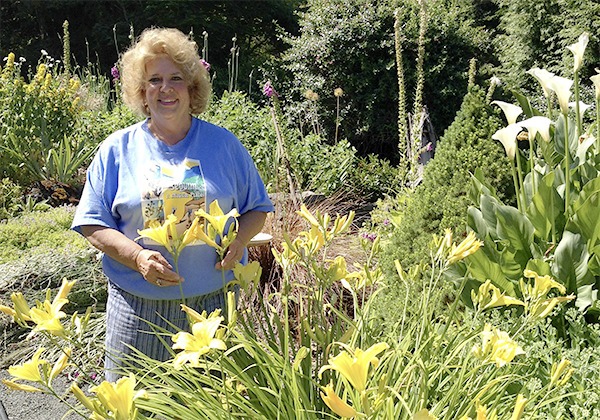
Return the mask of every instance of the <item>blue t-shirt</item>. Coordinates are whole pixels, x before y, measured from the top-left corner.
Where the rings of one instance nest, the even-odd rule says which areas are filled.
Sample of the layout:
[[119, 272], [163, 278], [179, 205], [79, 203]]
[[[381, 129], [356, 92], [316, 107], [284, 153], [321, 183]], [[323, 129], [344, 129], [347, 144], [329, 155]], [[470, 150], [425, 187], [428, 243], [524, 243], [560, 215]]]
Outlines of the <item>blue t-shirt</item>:
[[[272, 212], [274, 208], [249, 153], [232, 133], [225, 129], [193, 117], [190, 130], [184, 139], [172, 146], [157, 140], [150, 132], [146, 120], [114, 133], [102, 143], [87, 172], [86, 184], [71, 227], [80, 234], [82, 225], [97, 225], [116, 229], [132, 240], [139, 237], [138, 230], [144, 229], [153, 220], [164, 221], [167, 214], [175, 214], [178, 220], [177, 227], [181, 234], [192, 223], [196, 209], [203, 208], [206, 212], [210, 203], [216, 199], [225, 214], [235, 207], [240, 214], [252, 211]], [[214, 268], [218, 258], [215, 249], [203, 243], [195, 243], [183, 249], [178, 262], [179, 273], [185, 280], [182, 284], [184, 297], [192, 297], [213, 292], [223, 287], [222, 272]], [[182, 296], [179, 286], [159, 287], [144, 280], [141, 274], [104, 254], [103, 269], [110, 281], [123, 290], [138, 296], [153, 299], [176, 299]], [[139, 243], [145, 248], [160, 251], [175, 268], [172, 256], [164, 247], [147, 239], [140, 239]], [[226, 282], [232, 278], [232, 272], [226, 272]], [[243, 262], [248, 258], [246, 253]]]

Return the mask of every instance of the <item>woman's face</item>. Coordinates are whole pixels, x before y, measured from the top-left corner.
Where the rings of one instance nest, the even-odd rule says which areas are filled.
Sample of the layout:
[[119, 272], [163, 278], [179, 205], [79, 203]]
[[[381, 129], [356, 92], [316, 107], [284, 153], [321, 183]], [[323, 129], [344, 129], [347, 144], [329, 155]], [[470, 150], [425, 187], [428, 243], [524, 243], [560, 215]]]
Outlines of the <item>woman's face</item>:
[[181, 71], [173, 61], [167, 56], [163, 55], [155, 58], [146, 63], [146, 76], [144, 96], [152, 119], [155, 119], [179, 121], [179, 119], [189, 118], [190, 110], [190, 97], [188, 89], [188, 85], [184, 79]]

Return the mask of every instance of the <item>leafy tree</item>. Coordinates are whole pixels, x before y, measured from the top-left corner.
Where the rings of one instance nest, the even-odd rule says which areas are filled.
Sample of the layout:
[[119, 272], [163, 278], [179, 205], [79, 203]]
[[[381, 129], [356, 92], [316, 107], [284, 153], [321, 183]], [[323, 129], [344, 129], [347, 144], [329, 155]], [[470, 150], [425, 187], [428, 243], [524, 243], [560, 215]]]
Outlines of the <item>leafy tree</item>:
[[294, 12], [301, 0], [266, 0], [258, 2], [242, 1], [155, 0], [141, 1], [100, 0], [91, 2], [87, 0], [58, 0], [50, 1], [28, 0], [3, 0], [0, 4], [0, 56], [4, 57], [11, 51], [34, 64], [40, 56], [40, 50], [44, 49], [54, 58], [62, 57], [62, 24], [68, 19], [71, 36], [71, 50], [75, 62], [83, 66], [91, 62], [98, 65], [106, 75], [117, 60], [117, 50], [121, 53], [130, 43], [130, 27], [136, 36], [144, 29], [151, 26], [175, 27], [187, 33], [193, 30], [195, 40], [202, 49], [204, 43], [203, 31], [208, 32], [209, 52], [217, 92], [228, 88], [228, 62], [231, 56], [232, 38], [236, 36], [236, 45], [239, 49], [238, 87], [247, 89], [251, 72], [272, 56], [280, 54], [284, 46], [277, 36], [282, 29], [292, 33], [298, 31]]
[[[416, 59], [419, 24], [418, 7], [415, 0], [392, 0], [380, 1], [354, 0], [348, 1], [326, 0], [311, 0], [307, 10], [300, 14], [301, 33], [299, 37], [289, 37], [290, 48], [284, 55], [284, 67], [293, 78], [288, 84], [294, 100], [301, 101], [306, 90], [311, 89], [319, 95], [317, 106], [322, 127], [330, 139], [334, 137], [336, 117], [336, 99], [333, 94], [335, 88], [343, 88], [340, 113], [341, 124], [340, 131], [361, 153], [374, 152], [397, 161], [397, 118], [398, 86], [394, 50], [394, 13], [397, 8], [401, 16], [405, 57], [406, 85], [409, 96], [415, 89], [414, 63]], [[441, 0], [427, 1], [429, 21], [426, 44], [424, 104], [428, 106], [436, 129], [439, 133], [451, 122], [465, 92], [470, 58], [477, 56], [486, 61], [490, 43], [486, 32], [473, 23], [477, 13], [484, 13], [470, 3]]]
[[584, 0], [549, 0], [539, 1], [517, 0], [494, 0], [499, 6], [499, 33], [494, 42], [500, 62], [498, 70], [500, 76], [507, 84], [518, 87], [532, 86], [536, 81], [523, 72], [534, 67], [539, 67], [571, 77], [572, 67], [572, 55], [565, 47], [576, 42], [581, 33], [588, 31], [590, 38], [586, 54], [585, 68], [580, 72], [580, 77], [585, 78], [595, 74], [594, 69], [600, 59], [599, 40], [600, 26], [600, 2]]

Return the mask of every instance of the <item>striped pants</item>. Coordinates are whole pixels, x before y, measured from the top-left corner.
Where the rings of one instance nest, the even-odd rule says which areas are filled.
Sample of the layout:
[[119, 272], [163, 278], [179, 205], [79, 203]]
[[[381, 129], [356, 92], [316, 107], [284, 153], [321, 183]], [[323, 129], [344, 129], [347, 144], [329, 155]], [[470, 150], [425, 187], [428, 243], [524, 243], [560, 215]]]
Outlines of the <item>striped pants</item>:
[[[173, 334], [180, 330], [189, 331], [189, 325], [185, 314], [181, 309], [181, 299], [171, 300], [152, 300], [135, 296], [116, 287], [109, 280], [106, 313], [106, 334], [105, 379], [114, 383], [122, 374], [122, 367], [130, 364], [124, 361], [132, 353], [131, 346], [155, 360], [164, 361], [171, 358], [171, 354], [161, 339], [168, 345], [172, 344], [170, 335], [160, 334], [166, 330]], [[204, 310], [209, 314], [216, 309], [222, 308], [224, 312], [226, 307], [223, 289], [208, 294], [190, 298], [186, 298], [186, 305], [200, 313]]]

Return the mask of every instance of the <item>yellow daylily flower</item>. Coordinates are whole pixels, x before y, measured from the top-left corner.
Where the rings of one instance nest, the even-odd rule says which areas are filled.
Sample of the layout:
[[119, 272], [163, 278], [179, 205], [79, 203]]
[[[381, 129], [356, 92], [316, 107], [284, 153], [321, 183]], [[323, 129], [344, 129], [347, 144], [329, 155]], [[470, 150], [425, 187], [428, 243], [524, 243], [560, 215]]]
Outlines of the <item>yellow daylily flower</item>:
[[281, 252], [274, 248], [270, 249], [273, 255], [276, 262], [282, 267], [284, 271], [288, 271], [291, 267], [298, 263], [299, 259], [299, 255], [292, 250], [288, 244], [284, 242], [281, 244], [282, 248]]
[[448, 264], [452, 264], [465, 258], [470, 255], [474, 254], [483, 244], [483, 242], [477, 239], [475, 235], [474, 231], [470, 231], [467, 236], [458, 246], [453, 244], [450, 250], [448, 257]]
[[569, 111], [568, 105], [571, 94], [571, 88], [573, 84], [573, 80], [558, 76], [554, 76], [550, 81], [549, 86], [556, 94], [560, 107], [562, 115], [567, 115]]
[[519, 394], [516, 401], [512, 416], [511, 415], [511, 420], [519, 420], [521, 417], [523, 413], [526, 404], [528, 400], [521, 394]]
[[527, 73], [533, 76], [540, 84], [543, 90], [544, 95], [548, 98], [553, 89], [551, 89], [550, 85], [550, 81], [555, 75], [555, 74], [544, 69], [534, 68], [527, 71]]
[[355, 417], [359, 414], [353, 407], [349, 405], [336, 394], [333, 387], [332, 382], [326, 386], [322, 387], [322, 392], [320, 392], [321, 397], [326, 404], [332, 411], [338, 415], [343, 418], [350, 418]]
[[582, 66], [583, 62], [584, 54], [586, 48], [589, 40], [589, 35], [585, 32], [579, 36], [577, 43], [567, 46], [567, 48], [573, 53], [574, 59], [574, 73], [580, 70]]
[[11, 380], [2, 380], [2, 383], [8, 387], [8, 388], [19, 391], [32, 392], [42, 392], [42, 390], [33, 386], [30, 385], [17, 383]]
[[230, 219], [233, 218], [238, 222], [236, 218], [240, 216], [236, 208], [234, 208], [226, 214], [224, 214], [217, 200], [215, 200], [209, 204], [209, 213], [208, 213], [202, 209], [197, 210], [196, 213], [197, 216], [202, 217], [207, 221], [212, 229], [218, 234], [220, 238], [223, 238], [225, 230], [227, 226]]
[[570, 301], [576, 298], [573, 294], [568, 296], [565, 296], [549, 298], [542, 301], [533, 303], [529, 309], [529, 312], [532, 317], [541, 318], [548, 316], [557, 305], [561, 303]]
[[252, 261], [245, 265], [237, 262], [233, 269], [233, 273], [234, 277], [240, 285], [242, 289], [247, 290], [252, 283], [256, 287], [260, 279], [262, 272], [262, 267], [258, 261]]
[[471, 292], [471, 296], [473, 303], [480, 307], [483, 310], [489, 309], [494, 307], [516, 305], [524, 306], [526, 304], [518, 299], [505, 295], [500, 292], [500, 289], [493, 285], [489, 279], [478, 288], [477, 294], [473, 289]]
[[527, 129], [530, 142], [533, 141], [538, 133], [539, 133], [542, 138], [545, 142], [550, 142], [550, 126], [552, 122], [549, 118], [541, 116], [535, 116], [518, 123], [523, 127]]
[[42, 383], [43, 379], [41, 375], [40, 366], [48, 365], [48, 362], [45, 360], [40, 360], [40, 356], [45, 350], [45, 348], [38, 348], [32, 357], [32, 359], [26, 362], [21, 365], [11, 366], [8, 369], [8, 373], [15, 378], [29, 381], [34, 382]]
[[220, 316], [219, 317], [209, 318], [203, 321], [195, 322], [192, 326], [192, 334], [182, 331], [171, 337], [174, 343], [173, 349], [182, 349], [183, 351], [177, 354], [174, 359], [173, 364], [175, 369], [181, 369], [184, 363], [189, 363], [192, 367], [196, 367], [200, 366], [200, 356], [204, 355], [212, 349], [226, 350], [227, 346], [223, 341], [214, 337], [224, 318]]
[[493, 135], [492, 134], [492, 139], [500, 141], [504, 147], [507, 155], [510, 160], [513, 162], [516, 156], [517, 142], [517, 135], [522, 131], [522, 127], [517, 124], [512, 124], [499, 130]]
[[67, 367], [69, 359], [71, 358], [72, 350], [71, 348], [66, 348], [61, 355], [54, 365], [50, 373], [49, 377], [49, 381], [52, 381], [54, 379]]
[[152, 240], [165, 247], [170, 254], [174, 252], [171, 241], [171, 232], [175, 229], [170, 228], [177, 222], [177, 217], [170, 213], [162, 224], [157, 220], [153, 220], [148, 223], [149, 227], [145, 229], [136, 231], [140, 235], [136, 240], [143, 238], [147, 238]]
[[[199, 217], [195, 217], [192, 222], [189, 228], [187, 228], [181, 237], [176, 236], [175, 247], [175, 254], [179, 255], [185, 247], [189, 245], [198, 239], [199, 239], [199, 232], [203, 231], [203, 226], [199, 222]], [[174, 229], [176, 234], [177, 234], [176, 229]]]
[[329, 364], [322, 367], [319, 372], [320, 377], [322, 372], [329, 369], [337, 370], [341, 374], [349, 381], [356, 390], [360, 391], [364, 391], [366, 387], [368, 372], [370, 365], [378, 366], [379, 360], [376, 356], [383, 351], [389, 348], [388, 343], [377, 343], [365, 351], [355, 347], [354, 351], [343, 351], [336, 356], [329, 359]]
[[509, 363], [518, 355], [525, 354], [521, 347], [506, 333], [495, 328], [492, 330], [490, 325], [486, 324], [481, 334], [482, 338], [482, 342], [481, 345], [478, 344], [473, 347], [472, 352], [477, 358], [484, 360], [492, 360], [499, 368]]
[[328, 268], [325, 275], [330, 282], [336, 282], [347, 278], [349, 274], [347, 268], [347, 264], [345, 258], [341, 256], [337, 256], [331, 263]]
[[600, 74], [596, 74], [596, 75], [590, 77], [590, 79], [593, 83], [595, 88], [595, 96], [596, 100], [600, 101]]
[[568, 360], [563, 358], [558, 364], [553, 363], [551, 370], [551, 378], [550, 383], [555, 386], [561, 386], [565, 384], [569, 380], [572, 375], [574, 370], [571, 366], [571, 362]]
[[506, 118], [509, 125], [516, 123], [517, 119], [523, 112], [520, 106], [505, 102], [496, 100], [491, 103], [497, 105], [502, 109], [502, 110]]
[[531, 270], [524, 270], [524, 276], [528, 278], [534, 278], [534, 286], [528, 285], [526, 286], [526, 290], [523, 290], [524, 295], [535, 299], [544, 297], [548, 294], [551, 289], [556, 288], [562, 294], [566, 293], [566, 289], [564, 285], [554, 280], [548, 275], [542, 276], [535, 272]]
[[135, 392], [136, 380], [134, 375], [132, 373], [127, 377], [122, 377], [115, 383], [104, 381], [99, 385], [91, 388], [90, 391], [96, 394], [102, 405], [112, 413], [112, 417], [116, 420], [129, 420], [136, 417], [134, 414], [136, 410], [134, 401], [139, 398], [145, 397], [146, 393], [143, 389]]
[[71, 284], [66, 288], [64, 288], [66, 280], [64, 280], [60, 291], [51, 304], [48, 299], [41, 303], [39, 301], [35, 308], [31, 308], [30, 313], [31, 320], [37, 325], [32, 331], [46, 331], [57, 336], [64, 337], [65, 333], [64, 328], [59, 320], [67, 316], [61, 309], [68, 302], [68, 299], [60, 297], [66, 293], [67, 295], [73, 282], [66, 282]]

